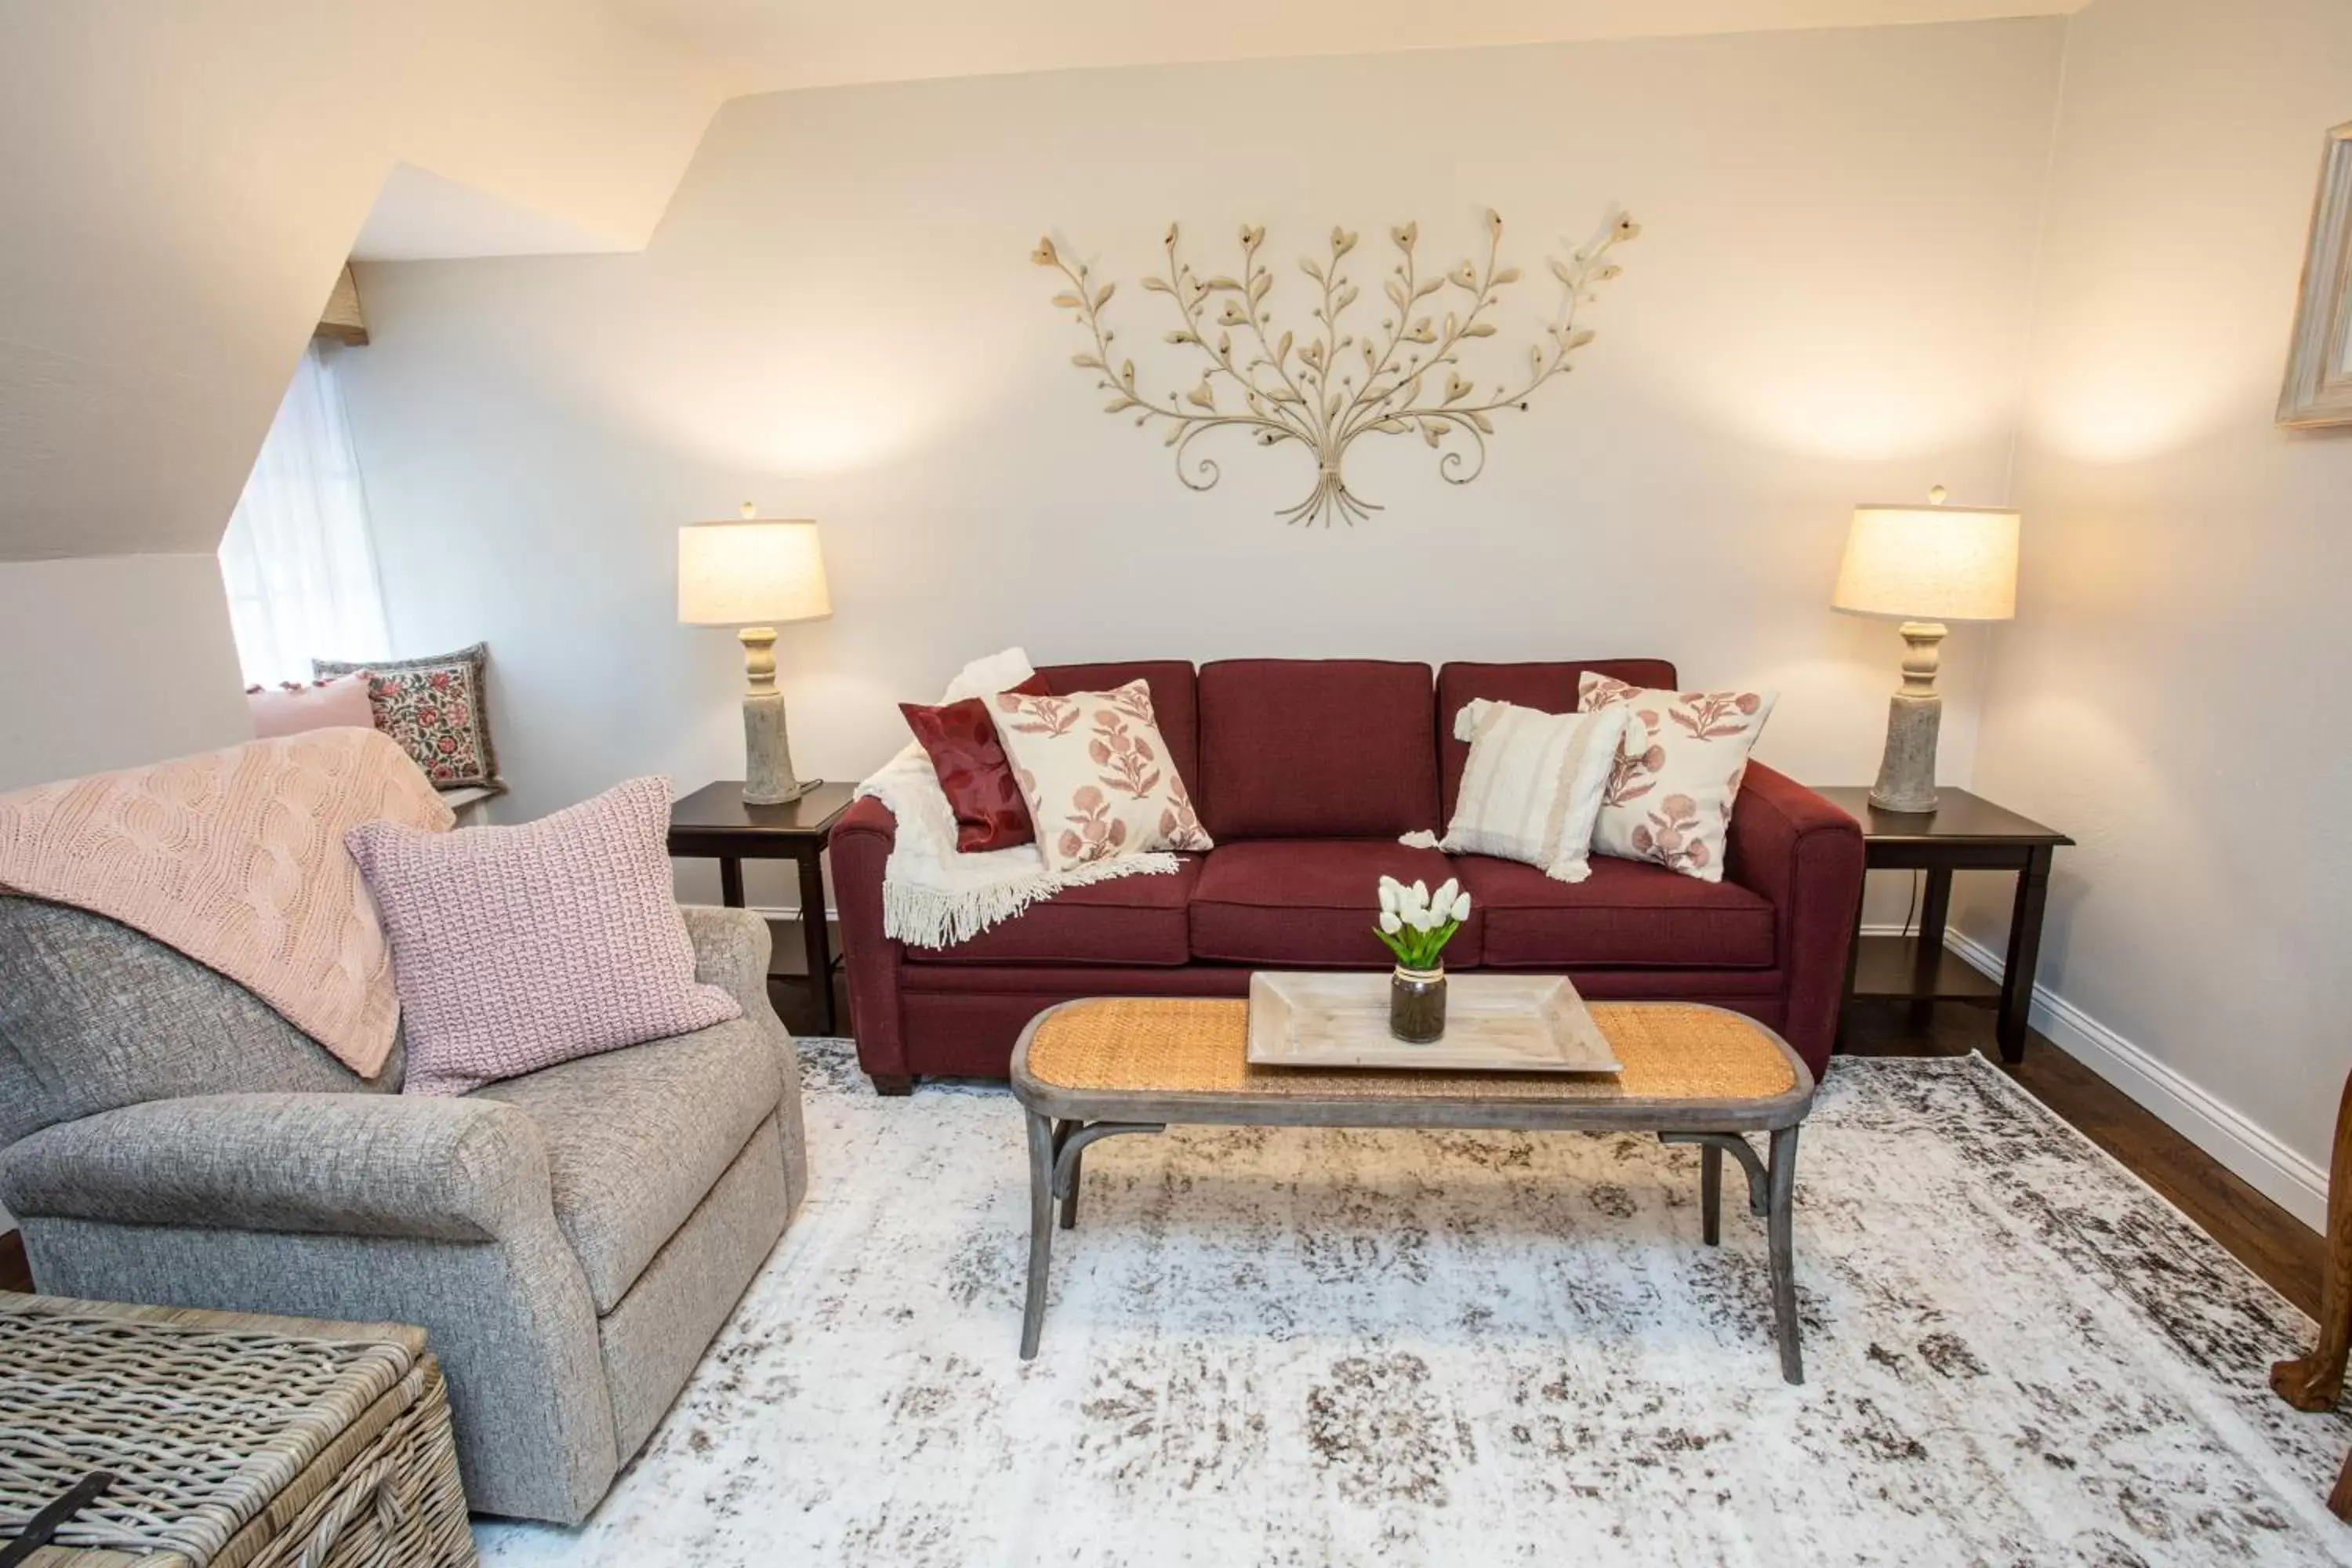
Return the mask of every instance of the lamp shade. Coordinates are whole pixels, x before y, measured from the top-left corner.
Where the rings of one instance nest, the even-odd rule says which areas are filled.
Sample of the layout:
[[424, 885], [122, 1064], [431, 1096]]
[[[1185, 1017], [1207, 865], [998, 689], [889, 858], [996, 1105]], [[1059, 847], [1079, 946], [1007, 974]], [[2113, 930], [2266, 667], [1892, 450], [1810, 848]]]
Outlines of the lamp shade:
[[2021, 514], [2013, 509], [1910, 504], [1865, 504], [1855, 509], [1832, 603], [1838, 611], [1924, 621], [2005, 620], [2014, 616]]
[[678, 620], [689, 625], [743, 626], [826, 617], [832, 612], [817, 524], [811, 521], [754, 521], [696, 523], [678, 530]]

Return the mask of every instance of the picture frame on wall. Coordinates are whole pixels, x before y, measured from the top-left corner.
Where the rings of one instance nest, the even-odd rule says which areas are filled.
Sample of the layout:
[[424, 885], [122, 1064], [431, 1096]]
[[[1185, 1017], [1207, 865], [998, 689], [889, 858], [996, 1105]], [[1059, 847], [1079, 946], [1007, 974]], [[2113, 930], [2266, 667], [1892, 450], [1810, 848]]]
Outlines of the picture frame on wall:
[[2294, 428], [2352, 425], [2352, 122], [2335, 127], [2327, 133], [2287, 368], [2276, 421]]

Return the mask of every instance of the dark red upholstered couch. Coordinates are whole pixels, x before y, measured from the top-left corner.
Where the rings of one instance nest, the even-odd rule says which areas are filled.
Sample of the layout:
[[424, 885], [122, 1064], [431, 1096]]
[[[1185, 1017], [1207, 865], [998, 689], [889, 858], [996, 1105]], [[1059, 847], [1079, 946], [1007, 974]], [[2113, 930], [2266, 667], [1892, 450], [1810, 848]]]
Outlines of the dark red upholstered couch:
[[1676, 687], [1673, 665], [1653, 658], [1444, 666], [1364, 660], [1240, 660], [1194, 667], [1179, 661], [1055, 666], [1041, 671], [1055, 692], [1101, 689], [1144, 678], [1173, 762], [1217, 847], [1169, 876], [1134, 876], [1071, 890], [944, 951], [909, 948], [884, 935], [882, 882], [896, 822], [878, 800], [859, 800], [830, 840], [860, 1063], [884, 1092], [903, 1092], [916, 1075], [1003, 1076], [1018, 1032], [1044, 1007], [1089, 994], [1243, 995], [1253, 967], [1387, 968], [1392, 961], [1371, 931], [1379, 875], [1436, 884], [1454, 875], [1473, 893], [1474, 914], [1446, 952], [1449, 968], [1567, 973], [1588, 998], [1679, 998], [1723, 1005], [1777, 1027], [1819, 1071], [1830, 1053], [1864, 869], [1858, 824], [1820, 796], [1762, 764], [1751, 764], [1735, 807], [1725, 880], [1709, 885], [1658, 867], [1595, 856], [1588, 881], [1564, 885], [1519, 862], [1401, 847], [1400, 833], [1444, 828], [1468, 750], [1452, 736], [1452, 717], [1472, 698], [1501, 699], [1558, 713], [1575, 710], [1580, 675], [1590, 668], [1645, 686]]

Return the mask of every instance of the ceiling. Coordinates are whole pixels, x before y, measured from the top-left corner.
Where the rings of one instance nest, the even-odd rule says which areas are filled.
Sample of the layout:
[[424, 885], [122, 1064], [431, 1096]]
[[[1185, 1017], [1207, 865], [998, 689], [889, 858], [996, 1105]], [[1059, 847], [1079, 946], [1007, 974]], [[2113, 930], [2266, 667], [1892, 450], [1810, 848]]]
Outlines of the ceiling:
[[859, 5], [835, 0], [606, 0], [646, 34], [700, 57], [734, 94], [855, 83], [1108, 66], [1369, 53], [1523, 43], [1808, 27], [1908, 24], [2070, 13], [2085, 0], [1487, 0], [1476, 5], [1438, 5], [1427, 0], [1192, 0], [1181, 5], [1148, 5], [1133, 0], [1083, 6], [1066, 0], [899, 0]]

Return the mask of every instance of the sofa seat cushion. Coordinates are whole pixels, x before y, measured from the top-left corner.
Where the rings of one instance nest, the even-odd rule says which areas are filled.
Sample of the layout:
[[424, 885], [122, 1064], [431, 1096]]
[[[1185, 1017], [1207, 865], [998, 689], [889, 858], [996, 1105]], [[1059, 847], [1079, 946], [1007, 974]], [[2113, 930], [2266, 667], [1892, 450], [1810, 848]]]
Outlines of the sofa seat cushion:
[[[1435, 850], [1407, 847], [1391, 839], [1252, 839], [1221, 846], [1206, 858], [1191, 906], [1191, 952], [1202, 960], [1270, 965], [1387, 968], [1394, 957], [1376, 936], [1379, 879], [1384, 875], [1436, 887], [1455, 873], [1448, 858]], [[1476, 910], [1446, 947], [1448, 964], [1466, 968], [1478, 963], [1483, 913]]]
[[1200, 856], [1182, 856], [1174, 875], [1137, 874], [1065, 889], [962, 942], [934, 950], [908, 945], [903, 953], [908, 964], [1039, 963], [1110, 965], [1180, 966], [1190, 961], [1187, 908], [1202, 868]]
[[776, 1050], [758, 1024], [740, 1019], [688, 1034], [606, 1052], [485, 1087], [472, 1097], [515, 1104], [537, 1124], [547, 1152], [554, 1219], [580, 1261], [599, 1315], [612, 1311], [664, 1244], [679, 1229], [781, 1100], [783, 1085]]
[[1489, 968], [1635, 967], [1717, 968], [1768, 967], [1776, 962], [1775, 912], [1769, 900], [1735, 882], [1705, 883], [1664, 867], [1593, 856], [1586, 882], [1559, 883], [1529, 865], [1482, 856], [1454, 856], [1455, 870], [1483, 918], [1482, 963]]

